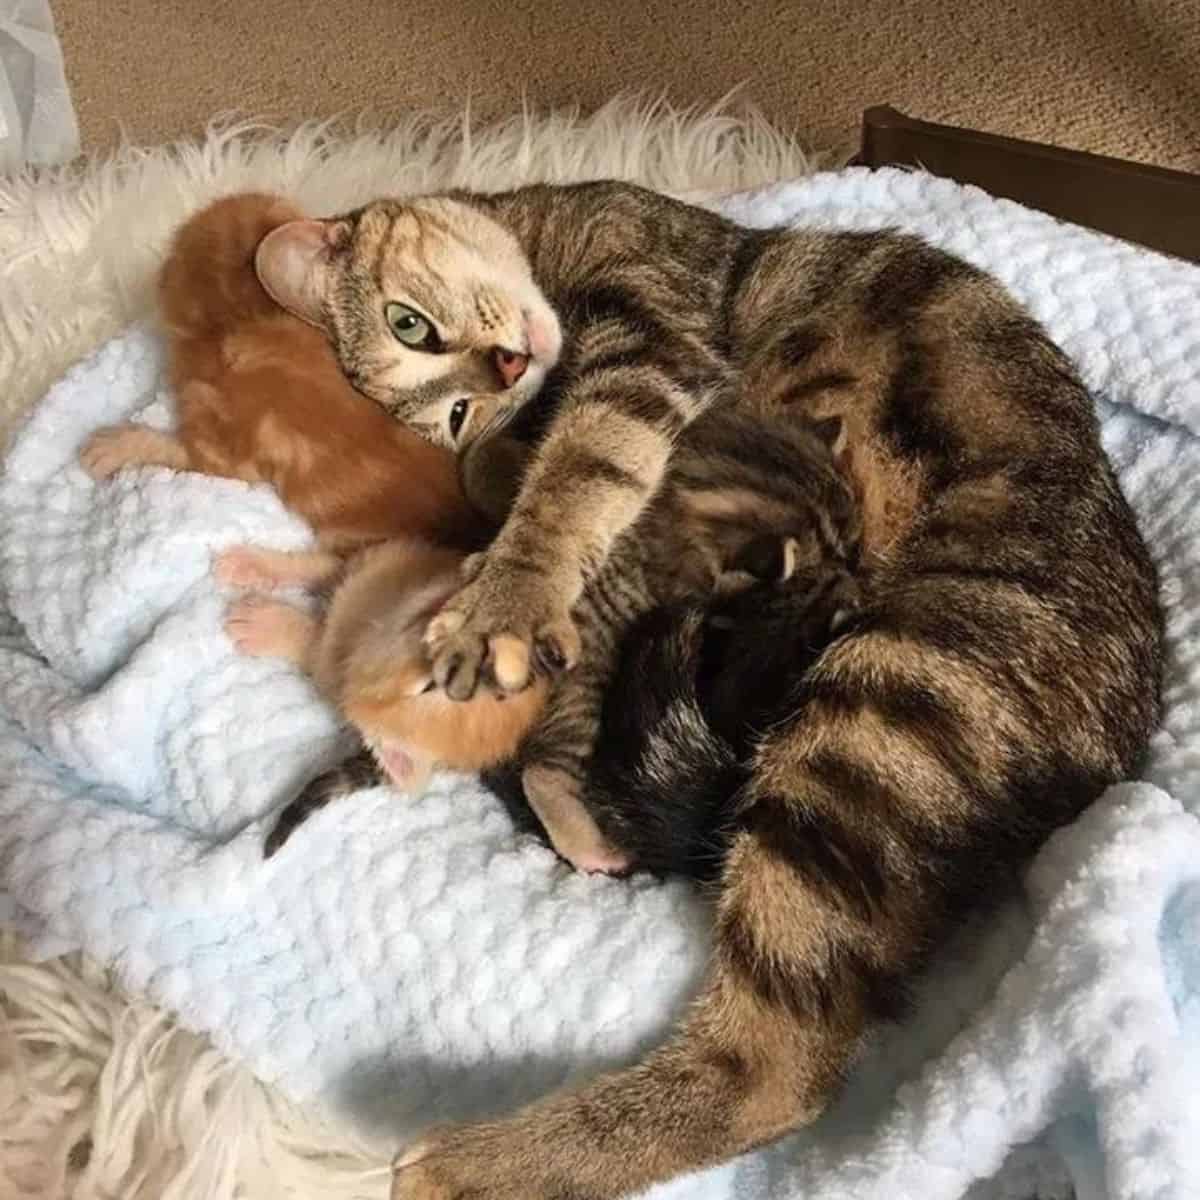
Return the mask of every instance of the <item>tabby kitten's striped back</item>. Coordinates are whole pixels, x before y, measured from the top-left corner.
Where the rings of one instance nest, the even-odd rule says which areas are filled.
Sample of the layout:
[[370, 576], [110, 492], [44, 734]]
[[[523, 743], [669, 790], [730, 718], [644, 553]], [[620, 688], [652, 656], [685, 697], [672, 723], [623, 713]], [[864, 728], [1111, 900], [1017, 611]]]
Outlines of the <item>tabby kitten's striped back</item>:
[[[706, 882], [717, 878], [739, 823], [738, 795], [750, 778], [753, 747], [777, 721], [795, 718], [797, 681], [834, 637], [850, 630], [863, 601], [859, 581], [834, 557], [778, 582], [760, 584], [730, 596], [681, 602], [653, 608], [632, 622], [620, 638], [606, 685], [582, 798], [604, 836], [638, 867], [660, 875], [682, 874]], [[519, 772], [509, 763], [485, 770], [483, 780], [501, 798], [520, 830], [542, 832], [526, 802]]]

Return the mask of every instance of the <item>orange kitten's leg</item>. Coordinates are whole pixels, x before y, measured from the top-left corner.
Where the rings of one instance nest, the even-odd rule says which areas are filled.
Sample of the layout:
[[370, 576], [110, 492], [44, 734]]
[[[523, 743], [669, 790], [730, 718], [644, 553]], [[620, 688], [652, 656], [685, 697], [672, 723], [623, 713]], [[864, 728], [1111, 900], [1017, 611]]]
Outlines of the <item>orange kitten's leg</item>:
[[578, 795], [579, 785], [568, 773], [553, 767], [539, 765], [526, 767], [522, 774], [522, 784], [527, 801], [542, 824], [556, 852], [580, 870], [594, 873], [621, 874], [629, 869], [631, 861], [627, 854], [613, 847], [603, 835]]
[[220, 553], [214, 561], [213, 573], [220, 582], [234, 586], [268, 589], [294, 585], [315, 588], [332, 581], [342, 568], [343, 560], [336, 555], [322, 551], [288, 552], [250, 546], [237, 546]]
[[231, 605], [227, 612], [225, 631], [239, 652], [248, 656], [281, 657], [303, 665], [318, 632], [318, 623], [313, 617], [290, 605], [256, 596], [247, 596]]
[[81, 466], [95, 479], [107, 479], [126, 466], [160, 466], [182, 471], [188, 469], [189, 457], [186, 447], [174, 436], [137, 425], [124, 425], [98, 429], [87, 441], [80, 453]]

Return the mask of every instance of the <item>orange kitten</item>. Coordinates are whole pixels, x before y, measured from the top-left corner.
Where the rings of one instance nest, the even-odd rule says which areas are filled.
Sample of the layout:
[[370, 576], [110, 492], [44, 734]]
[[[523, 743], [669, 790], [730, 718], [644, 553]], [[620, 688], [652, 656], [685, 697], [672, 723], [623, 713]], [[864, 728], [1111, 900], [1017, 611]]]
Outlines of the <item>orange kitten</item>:
[[312, 524], [322, 547], [342, 551], [398, 535], [414, 534], [465, 546], [481, 525], [462, 494], [452, 453], [426, 442], [348, 384], [323, 333], [280, 308], [264, 291], [253, 268], [256, 248], [268, 231], [304, 215], [280, 197], [252, 193], [226, 197], [201, 210], [177, 231], [159, 278], [158, 305], [169, 343], [169, 380], [178, 402], [178, 434], [164, 434], [136, 424], [98, 430], [82, 450], [81, 462], [94, 477], [105, 478], [127, 465], [157, 465], [274, 485], [284, 504]]
[[461, 553], [408, 537], [369, 547], [345, 563], [330, 552], [290, 553], [246, 547], [227, 551], [218, 562], [218, 573], [268, 586], [299, 584], [315, 587], [336, 585], [327, 609], [320, 620], [287, 603], [252, 594], [231, 606], [225, 628], [243, 654], [286, 657], [303, 666], [326, 697], [359, 732], [374, 761], [365, 772], [361, 760], [350, 760], [318, 780], [286, 811], [266, 847], [270, 855], [308, 813], [339, 794], [387, 778], [402, 791], [417, 792], [435, 767], [477, 771], [511, 757], [543, 706], [546, 688], [543, 681], [506, 700], [481, 690], [468, 702], [454, 702], [435, 686], [422, 635], [430, 618], [460, 585]]

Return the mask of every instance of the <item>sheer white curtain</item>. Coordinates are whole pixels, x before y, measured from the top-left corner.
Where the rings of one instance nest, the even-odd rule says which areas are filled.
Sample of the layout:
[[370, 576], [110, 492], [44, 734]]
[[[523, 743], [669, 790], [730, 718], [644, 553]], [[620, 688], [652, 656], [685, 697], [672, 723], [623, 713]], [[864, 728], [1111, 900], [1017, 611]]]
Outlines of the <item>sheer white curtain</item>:
[[0, 173], [15, 171], [25, 163], [47, 165], [71, 159], [79, 150], [78, 127], [64, 71], [60, 42], [55, 34], [53, 19], [48, 0], [0, 0]]

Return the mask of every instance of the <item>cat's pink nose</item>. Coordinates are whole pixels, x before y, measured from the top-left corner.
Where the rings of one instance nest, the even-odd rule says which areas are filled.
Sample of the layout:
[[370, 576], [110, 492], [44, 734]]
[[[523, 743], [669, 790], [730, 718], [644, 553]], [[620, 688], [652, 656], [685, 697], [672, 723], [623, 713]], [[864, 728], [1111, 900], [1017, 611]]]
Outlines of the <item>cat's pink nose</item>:
[[505, 387], [510, 388], [516, 384], [524, 374], [529, 364], [529, 356], [511, 351], [498, 346], [493, 353], [494, 362]]

